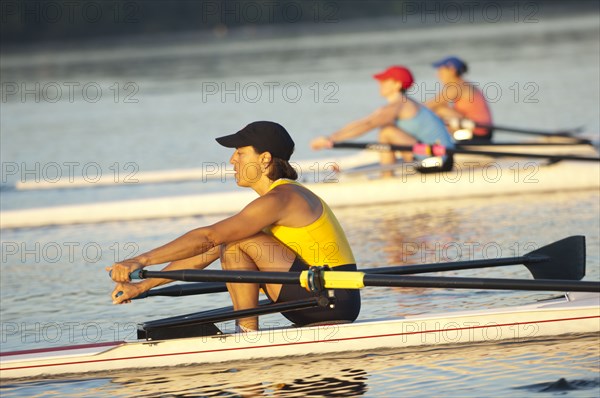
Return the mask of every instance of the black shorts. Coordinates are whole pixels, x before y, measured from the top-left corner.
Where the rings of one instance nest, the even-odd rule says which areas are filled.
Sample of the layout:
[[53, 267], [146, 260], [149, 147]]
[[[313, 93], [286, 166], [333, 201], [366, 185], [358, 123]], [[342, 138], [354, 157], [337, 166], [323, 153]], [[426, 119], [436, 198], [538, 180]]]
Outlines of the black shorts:
[[[352, 322], [358, 317], [361, 305], [360, 292], [358, 289], [335, 289], [335, 308], [323, 307], [317, 307], [285, 312], [281, 314], [293, 323], [299, 326], [316, 323], [337, 322]], [[279, 303], [310, 298], [317, 294], [308, 291], [299, 285], [295, 285], [283, 284], [278, 299], [274, 302]], [[292, 272], [301, 272], [309, 269], [309, 266], [300, 259], [296, 257], [289, 271]], [[358, 267], [354, 264], [333, 267], [331, 271], [356, 271]]]

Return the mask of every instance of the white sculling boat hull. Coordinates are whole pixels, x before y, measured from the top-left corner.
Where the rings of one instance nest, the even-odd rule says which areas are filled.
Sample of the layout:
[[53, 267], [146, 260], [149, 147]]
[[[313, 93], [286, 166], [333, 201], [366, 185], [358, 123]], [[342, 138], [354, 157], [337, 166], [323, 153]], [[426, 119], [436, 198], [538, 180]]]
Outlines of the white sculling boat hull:
[[105, 343], [93, 345], [4, 353], [1, 358], [0, 378], [44, 377], [70, 373], [94, 372], [132, 368], [145, 368], [246, 360], [254, 358], [267, 358], [383, 349], [452, 344], [460, 345], [483, 342], [510, 341], [521, 342], [543, 337], [600, 332], [600, 295], [595, 293], [567, 294], [568, 299], [561, 298], [523, 306], [481, 311], [466, 311], [441, 314], [410, 316], [398, 319], [359, 321], [351, 324], [293, 328], [270, 329], [244, 334], [225, 334], [203, 337], [167, 340]]
[[[353, 206], [478, 197], [578, 190], [600, 189], [600, 164], [585, 162], [567, 161], [545, 166], [538, 162], [519, 159], [502, 161], [482, 160], [462, 161], [453, 172], [433, 174], [421, 174], [415, 171], [413, 166], [406, 166], [398, 177], [385, 179], [353, 178], [344, 175], [338, 176], [332, 173], [324, 178], [328, 182], [310, 183], [315, 179], [305, 175], [305, 184], [334, 208]], [[223, 214], [232, 214], [241, 210], [244, 206], [257, 197], [255, 193], [248, 189], [240, 188], [234, 191], [181, 196], [119, 201], [5, 211], [0, 219], [0, 228], [14, 228], [151, 219]], [[228, 175], [226, 184], [234, 185], [233, 176]]]

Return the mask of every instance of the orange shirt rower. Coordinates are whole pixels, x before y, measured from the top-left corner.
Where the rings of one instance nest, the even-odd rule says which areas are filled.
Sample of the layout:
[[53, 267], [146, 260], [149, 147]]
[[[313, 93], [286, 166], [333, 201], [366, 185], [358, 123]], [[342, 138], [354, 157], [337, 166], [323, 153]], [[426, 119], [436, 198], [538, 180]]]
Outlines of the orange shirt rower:
[[[492, 125], [492, 116], [487, 101], [482, 93], [474, 84], [463, 79], [463, 76], [468, 70], [467, 64], [460, 59], [456, 57], [451, 56], [434, 63], [433, 66], [437, 68], [438, 76], [443, 85], [442, 90], [432, 99], [424, 104], [431, 109], [439, 116], [444, 119], [449, 126], [449, 130], [455, 130], [459, 128], [459, 119], [465, 118], [482, 125]], [[492, 134], [492, 129], [480, 127], [473, 128], [473, 140], [491, 140]]]

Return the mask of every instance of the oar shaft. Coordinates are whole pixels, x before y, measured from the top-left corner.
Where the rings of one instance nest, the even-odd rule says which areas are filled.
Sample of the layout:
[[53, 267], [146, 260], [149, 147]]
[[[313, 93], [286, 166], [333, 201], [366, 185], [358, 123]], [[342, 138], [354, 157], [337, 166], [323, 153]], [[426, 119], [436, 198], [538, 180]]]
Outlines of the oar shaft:
[[[241, 283], [266, 283], [289, 284], [299, 284], [300, 272], [268, 272], [246, 271], [194, 270], [162, 271], [156, 271], [140, 270], [139, 277], [143, 279], [150, 278], [162, 278], [190, 282], [218, 282]], [[133, 279], [137, 275], [132, 275]]]
[[528, 135], [549, 136], [566, 137], [570, 138], [577, 139], [576, 137], [572, 137], [572, 134], [577, 133], [578, 129], [569, 130], [547, 131], [540, 130], [534, 129], [527, 129], [508, 126], [498, 125], [492, 125], [479, 123], [475, 123], [475, 126], [481, 128], [491, 129], [524, 134]]
[[[480, 268], [540, 262], [548, 259], [543, 256], [523, 256], [516, 257], [476, 260], [399, 266], [365, 269], [360, 271], [369, 274], [386, 274], [405, 275], [410, 274]], [[212, 289], [216, 292], [222, 291], [218, 282], [236, 282], [231, 279], [232, 272], [228, 271], [216, 270], [202, 270], [156, 271], [140, 270], [139, 276], [131, 275], [135, 278], [150, 278], [154, 277], [171, 279], [190, 282], [212, 282], [212, 284], [206, 284], [206, 289]], [[234, 273], [240, 282], [247, 283], [282, 283], [282, 275], [289, 275], [285, 281], [296, 283], [300, 275], [300, 272], [272, 272], [238, 271]], [[178, 287], [171, 294], [175, 296], [182, 294], [186, 287]]]
[[214, 282], [207, 282], [203, 283], [178, 284], [150, 290], [134, 298], [136, 299], [140, 299], [153, 296], [161, 296], [178, 297], [192, 295], [225, 292], [227, 289], [224, 283]]
[[[508, 152], [501, 151], [501, 152], [477, 150], [472, 150], [461, 148], [445, 148], [445, 152], [448, 154], [461, 154], [480, 155], [494, 157], [511, 157], [534, 158], [553, 160], [557, 161], [564, 160], [586, 161], [599, 162], [600, 158], [592, 157], [585, 157], [570, 155], [535, 154], [530, 153]], [[374, 143], [354, 142], [339, 142], [333, 144], [333, 148], [364, 149], [383, 151], [413, 151], [413, 146]]]
[[549, 259], [544, 256], [522, 256], [524, 257], [500, 258], [493, 259], [473, 260], [452, 262], [411, 265], [385, 267], [362, 270], [360, 270], [368, 274], [372, 274], [405, 275], [418, 273], [437, 272], [471, 269], [494, 267], [499, 266], [514, 265], [541, 262]]
[[460, 148], [463, 147], [538, 147], [561, 146], [587, 146], [592, 144], [591, 140], [583, 139], [577, 139], [577, 141], [569, 142], [476, 142], [478, 141], [464, 142], [458, 141], [455, 145]]
[[447, 149], [447, 153], [458, 154], [463, 154], [480, 155], [494, 157], [514, 157], [533, 158], [553, 160], [565, 160], [588, 161], [599, 162], [600, 158], [586, 157], [571, 155], [562, 155], [540, 154], [531, 153], [509, 152], [501, 152], [478, 150], [472, 150], [461, 148], [456, 148], [452, 149]]
[[397, 145], [377, 143], [353, 142], [333, 142], [333, 148], [352, 149], [366, 149], [380, 151], [412, 151], [414, 147], [406, 145]]
[[[582, 279], [585, 275], [585, 237], [577, 235], [565, 238], [537, 249], [520, 257], [514, 257], [461, 261], [453, 262], [407, 265], [366, 269], [360, 270], [365, 274], [373, 274], [400, 275], [482, 268], [521, 264], [525, 265], [536, 279], [568, 280], [573, 281]], [[227, 290], [224, 282], [212, 282], [181, 284], [153, 290], [137, 298], [158, 295], [180, 296], [185, 295], [224, 292]], [[200, 272], [203, 277], [199, 280], [206, 281], [210, 278], [215, 278], [215, 274], [209, 276], [210, 271], [187, 270], [195, 273]], [[229, 281], [231, 274], [218, 270], [220, 277], [227, 277], [226, 281]], [[131, 275], [132, 279], [139, 279], [142, 271], [138, 270]], [[172, 271], [177, 273], [172, 279], [179, 279], [181, 271]], [[295, 273], [290, 279], [295, 282], [299, 274]], [[145, 274], [151, 275], [149, 271], [144, 271]], [[275, 273], [275, 277], [279, 277], [279, 273]], [[161, 272], [160, 277], [166, 275]], [[263, 282], [261, 277], [258, 283]]]
[[[525, 256], [520, 257], [478, 260], [473, 260], [456, 262], [423, 264], [385, 267], [360, 270], [366, 274], [407, 275], [421, 273], [451, 271], [457, 270], [472, 269], [540, 262], [548, 259], [542, 256], [534, 257]], [[150, 290], [136, 297], [135, 299], [140, 299], [152, 296], [167, 296], [174, 297], [203, 294], [225, 292], [228, 290], [223, 282], [216, 282], [202, 282], [176, 285]], [[144, 271], [146, 277], [152, 277], [147, 275], [151, 271]], [[163, 277], [165, 273], [160, 273]]]
[[[485, 279], [477, 278], [429, 277], [367, 274], [360, 272], [324, 271], [324, 288], [356, 289], [367, 286], [410, 287], [482, 289], [517, 290], [564, 291], [575, 291], [600, 292], [600, 282], [586, 282], [558, 280]], [[239, 283], [266, 283], [307, 285], [306, 270], [301, 274], [297, 272], [275, 272], [196, 270], [183, 270], [181, 271], [143, 271], [139, 273], [142, 278], [164, 278], [185, 281], [201, 281]]]
[[365, 286], [406, 287], [427, 287], [463, 289], [520, 290], [551, 291], [568, 291], [591, 292], [600, 292], [600, 282], [573, 281], [555, 280], [530, 280], [482, 278], [429, 277], [386, 275], [369, 275], [364, 276], [363, 282]]
[[[520, 257], [478, 260], [455, 262], [422, 264], [386, 267], [365, 269], [360, 270], [366, 274], [405, 275], [423, 273], [485, 268], [490, 267], [536, 263], [548, 259], [542, 256], [535, 257], [526, 256]], [[135, 298], [140, 299], [152, 296], [167, 296], [174, 297], [203, 294], [226, 292], [227, 288], [224, 282], [199, 282], [195, 283], [181, 284], [150, 290]]]

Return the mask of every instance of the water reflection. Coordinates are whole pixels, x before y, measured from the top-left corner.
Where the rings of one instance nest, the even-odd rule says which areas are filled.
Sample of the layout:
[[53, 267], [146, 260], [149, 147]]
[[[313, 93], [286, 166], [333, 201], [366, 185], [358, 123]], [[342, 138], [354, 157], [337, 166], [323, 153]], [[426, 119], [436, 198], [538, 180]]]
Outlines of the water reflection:
[[355, 397], [364, 395], [368, 389], [368, 372], [358, 367], [351, 367], [352, 363], [337, 359], [331, 360], [311, 360], [304, 358], [296, 360], [290, 358], [284, 362], [269, 360], [258, 360], [247, 362], [233, 368], [222, 367], [218, 365], [195, 366], [156, 370], [136, 371], [135, 376], [121, 375], [111, 377], [111, 384], [119, 386], [118, 390], [128, 396], [147, 397], [168, 395], [214, 397], [237, 397], [252, 398], [277, 396], [286, 397], [324, 396], [331, 397]]
[[334, 377], [325, 377], [321, 374], [317, 374], [307, 377], [300, 378], [294, 380], [293, 384], [278, 385], [278, 392], [293, 393], [298, 394], [298, 396], [316, 396], [339, 397], [355, 397], [364, 395], [367, 391], [367, 384], [368, 376], [365, 370], [348, 368], [350, 369], [342, 369], [340, 373]]
[[394, 215], [383, 220], [383, 228], [387, 231], [385, 245], [382, 250], [387, 256], [388, 264], [415, 264], [440, 262], [452, 260], [449, 256], [458, 257], [451, 254], [449, 249], [457, 242], [460, 235], [462, 222], [460, 214], [452, 209], [430, 209], [432, 210], [408, 215]]

